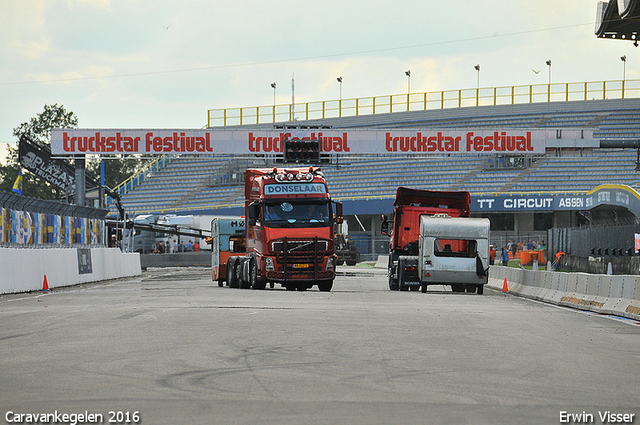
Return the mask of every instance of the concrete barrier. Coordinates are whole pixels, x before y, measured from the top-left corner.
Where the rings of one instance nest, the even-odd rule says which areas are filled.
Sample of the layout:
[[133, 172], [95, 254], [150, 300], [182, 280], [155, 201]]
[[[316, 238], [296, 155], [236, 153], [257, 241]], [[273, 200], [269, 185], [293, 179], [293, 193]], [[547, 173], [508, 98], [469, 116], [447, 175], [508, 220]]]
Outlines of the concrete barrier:
[[376, 268], [382, 268], [386, 269], [388, 268], [389, 256], [390, 255], [379, 255], [376, 264], [373, 266]]
[[24, 292], [43, 290], [44, 275], [46, 275], [49, 289], [83, 283], [141, 275], [140, 258], [138, 253], [124, 253], [114, 248], [46, 248], [38, 249], [16, 248], [4, 248], [0, 249], [0, 294]]
[[150, 267], [211, 267], [212, 255], [211, 251], [202, 251], [198, 252], [169, 253], [165, 254], [145, 254], [141, 255], [140, 260], [142, 269], [146, 269]]
[[640, 320], [640, 276], [630, 275], [613, 275], [540, 271], [525, 270], [494, 265], [490, 267], [488, 287], [497, 290], [502, 290], [504, 279], [507, 279], [509, 292], [524, 297], [574, 308], [625, 317]]

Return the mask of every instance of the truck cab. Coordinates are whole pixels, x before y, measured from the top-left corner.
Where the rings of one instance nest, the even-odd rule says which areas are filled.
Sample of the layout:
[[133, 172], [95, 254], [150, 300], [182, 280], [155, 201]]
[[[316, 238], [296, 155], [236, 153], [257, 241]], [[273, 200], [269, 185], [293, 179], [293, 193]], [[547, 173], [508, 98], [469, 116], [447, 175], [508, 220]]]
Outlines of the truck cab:
[[382, 215], [382, 233], [390, 237], [388, 272], [389, 286], [390, 290], [418, 290], [420, 286], [417, 257], [419, 253], [420, 225], [421, 217], [441, 214], [451, 217], [470, 217], [470, 194], [464, 191], [456, 192], [423, 190], [398, 187], [394, 207], [393, 223], [389, 223], [386, 216]]
[[320, 291], [330, 291], [335, 277], [336, 259], [334, 241], [335, 224], [342, 221], [342, 204], [332, 202], [325, 179], [318, 167], [299, 168], [247, 169], [245, 183], [246, 257], [230, 257], [227, 267], [229, 278], [240, 287], [264, 288], [268, 282], [281, 284], [289, 290], [306, 290], [317, 284]]

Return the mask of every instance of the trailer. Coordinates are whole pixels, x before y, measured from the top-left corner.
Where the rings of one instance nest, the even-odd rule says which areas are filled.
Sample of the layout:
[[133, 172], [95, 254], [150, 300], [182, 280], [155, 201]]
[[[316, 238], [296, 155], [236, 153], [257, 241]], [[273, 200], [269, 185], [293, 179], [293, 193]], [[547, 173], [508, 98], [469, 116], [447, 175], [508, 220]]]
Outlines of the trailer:
[[417, 262], [412, 270], [407, 262], [414, 264], [415, 260], [408, 260], [409, 257], [415, 259], [418, 253], [421, 217], [443, 214], [452, 217], [470, 217], [470, 193], [462, 191], [457, 192], [422, 190], [403, 187], [398, 187], [394, 204], [393, 223], [389, 223], [386, 214], [382, 216], [381, 233], [390, 237], [388, 272], [389, 290], [419, 290], [420, 284], [417, 274]]
[[212, 281], [218, 281], [218, 286], [222, 287], [227, 278], [227, 262], [230, 256], [244, 254], [246, 250], [245, 223], [244, 217], [214, 217], [211, 221]]
[[421, 216], [420, 221], [420, 235], [418, 256], [413, 258], [409, 256], [400, 257], [400, 285], [407, 284], [402, 280], [407, 279], [411, 280], [417, 278], [422, 291], [426, 293], [428, 284], [451, 285], [453, 292], [476, 292], [481, 295], [488, 278], [490, 222], [488, 218], [469, 218], [453, 217], [442, 215], [434, 216]]

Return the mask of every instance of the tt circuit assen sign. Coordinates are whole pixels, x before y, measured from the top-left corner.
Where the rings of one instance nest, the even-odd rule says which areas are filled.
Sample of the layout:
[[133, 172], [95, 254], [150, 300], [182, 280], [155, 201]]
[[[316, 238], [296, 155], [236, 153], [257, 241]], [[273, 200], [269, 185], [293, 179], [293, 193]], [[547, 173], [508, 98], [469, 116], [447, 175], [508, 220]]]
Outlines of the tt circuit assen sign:
[[[320, 142], [322, 153], [353, 154], [543, 154], [547, 140], [557, 138], [554, 130], [383, 130], [367, 130], [335, 129], [319, 131], [242, 131], [218, 129], [199, 130], [122, 129], [53, 129], [51, 139], [52, 153], [56, 155], [97, 154], [234, 154], [242, 155], [259, 154], [278, 154], [284, 152], [284, 141], [303, 141], [316, 140]], [[579, 129], [574, 136], [573, 131], [562, 131], [564, 139], [579, 139]]]
[[631, 187], [624, 185], [613, 185], [605, 184], [585, 193], [563, 194], [556, 194], [552, 193], [546, 194], [513, 194], [473, 195], [470, 209], [474, 212], [525, 212], [548, 211], [568, 211], [589, 210], [604, 205], [612, 205], [626, 208], [640, 217], [640, 194]]

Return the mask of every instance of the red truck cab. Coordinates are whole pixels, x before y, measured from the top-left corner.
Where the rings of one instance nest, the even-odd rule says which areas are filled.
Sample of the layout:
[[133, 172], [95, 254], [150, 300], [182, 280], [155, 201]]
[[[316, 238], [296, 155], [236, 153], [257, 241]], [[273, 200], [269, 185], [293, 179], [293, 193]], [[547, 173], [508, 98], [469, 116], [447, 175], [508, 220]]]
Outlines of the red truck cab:
[[[420, 232], [420, 217], [424, 215], [431, 216], [438, 214], [445, 214], [451, 217], [470, 217], [470, 193], [465, 191], [456, 192], [423, 190], [400, 187], [397, 190], [394, 205], [394, 214], [391, 232], [386, 216], [382, 216], [382, 233], [391, 237], [390, 242], [388, 270], [389, 268], [389, 286], [391, 290], [416, 289], [420, 287], [417, 272], [417, 267], [413, 270], [399, 270], [399, 257], [418, 256]], [[399, 274], [404, 273], [411, 277], [400, 279], [407, 284], [399, 285]], [[415, 279], [410, 278], [415, 275]]]
[[280, 283], [289, 290], [306, 290], [317, 284], [320, 291], [330, 291], [335, 277], [336, 259], [334, 243], [335, 225], [342, 220], [342, 204], [332, 202], [324, 176], [318, 167], [295, 168], [247, 169], [245, 183], [246, 257], [231, 257], [227, 267], [230, 286], [250, 287], [261, 290], [268, 283]]

